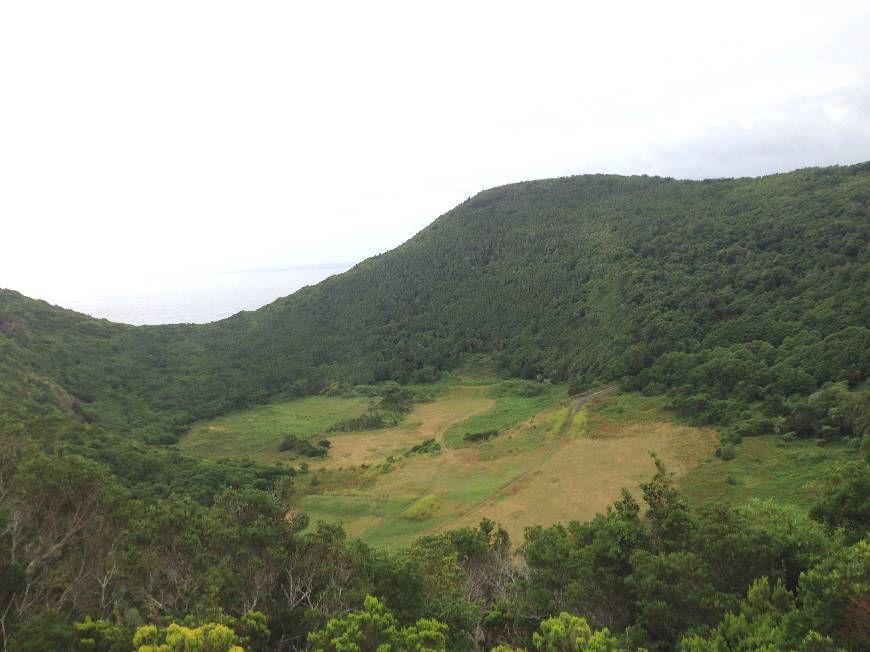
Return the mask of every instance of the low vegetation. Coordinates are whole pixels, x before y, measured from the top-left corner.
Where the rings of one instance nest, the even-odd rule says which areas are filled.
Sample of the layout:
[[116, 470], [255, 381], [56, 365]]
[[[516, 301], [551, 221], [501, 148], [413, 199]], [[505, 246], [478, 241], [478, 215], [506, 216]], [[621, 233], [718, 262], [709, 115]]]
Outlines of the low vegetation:
[[329, 427], [328, 432], [346, 432], [368, 430], [375, 430], [397, 425], [395, 421], [391, 420], [383, 414], [378, 412], [372, 412], [340, 421]]
[[473, 443], [487, 440], [540, 413], [565, 398], [565, 387], [525, 382], [519, 383], [509, 382], [497, 382], [489, 387], [489, 394], [495, 402], [491, 409], [452, 425], [444, 434], [445, 441], [451, 446], [461, 446], [465, 443]]
[[[310, 526], [308, 518], [285, 503], [284, 492], [226, 488], [209, 507], [179, 496], [156, 502], [137, 501], [101, 466], [74, 456], [52, 456], [6, 445], [0, 508], [33, 542], [23, 547], [8, 535], [2, 540], [4, 645], [10, 650], [185, 650], [208, 641], [211, 650], [258, 650], [296, 648], [377, 650], [382, 644], [405, 650], [524, 649], [665, 650], [777, 649], [865, 649], [868, 642], [863, 605], [870, 591], [870, 547], [867, 540], [866, 488], [870, 451], [865, 448], [854, 471], [825, 484], [811, 513], [770, 500], [754, 499], [738, 507], [722, 503], [692, 508], [659, 458], [652, 458], [652, 472], [635, 493], [625, 491], [592, 519], [529, 527], [518, 541], [489, 520], [418, 538], [406, 546], [391, 549], [373, 548], [330, 525]], [[400, 521], [412, 526], [444, 510], [444, 499], [426, 494], [397, 509]]]
[[409, 448], [406, 454], [407, 455], [430, 454], [439, 452], [441, 449], [440, 445], [433, 437]]
[[289, 452], [298, 454], [309, 457], [321, 458], [326, 456], [331, 445], [330, 441], [325, 439], [319, 440], [315, 443], [300, 438], [294, 435], [289, 435], [281, 441], [278, 447], [279, 452]]
[[[557, 403], [504, 430], [500, 436], [465, 447], [446, 446], [446, 435], [457, 424], [488, 413], [497, 405], [500, 381], [490, 380], [490, 384], [467, 385], [462, 377], [442, 382], [438, 399], [417, 405], [406, 416], [403, 425], [374, 433], [363, 431], [332, 434], [327, 457], [306, 459], [307, 476], [296, 479], [290, 500], [313, 519], [343, 526], [350, 533], [374, 545], [405, 545], [421, 534], [460, 524], [473, 524], [483, 515], [499, 521], [512, 536], [520, 537], [529, 521], [548, 524], [564, 520], [592, 517], [618, 495], [621, 486], [636, 487], [654, 469], [647, 452], [656, 449], [669, 464], [680, 482], [696, 466], [712, 456], [718, 441], [713, 431], [684, 424], [665, 410], [663, 398], [606, 392], [578, 411], [571, 408], [579, 399], [565, 397], [558, 387], [550, 388]], [[409, 520], [401, 515], [418, 501], [429, 496], [436, 497], [440, 508]], [[226, 426], [247, 421], [244, 412], [221, 420]], [[308, 411], [308, 398], [291, 402]], [[314, 446], [322, 435], [311, 432], [308, 439]], [[268, 432], [280, 429], [280, 422], [263, 429]], [[286, 407], [274, 415], [286, 414]]]
[[316, 445], [318, 440], [332, 439], [328, 432], [334, 424], [367, 413], [369, 398], [361, 396], [342, 397], [328, 396], [315, 396], [289, 401], [276, 401], [194, 424], [179, 440], [177, 448], [187, 456], [216, 460], [227, 459], [256, 460], [262, 463], [277, 463], [285, 460], [286, 456], [279, 454], [280, 445], [290, 436]]
[[468, 432], [463, 435], [463, 441], [472, 442], [479, 442], [488, 440], [500, 434], [498, 429], [491, 429], [477, 432]]

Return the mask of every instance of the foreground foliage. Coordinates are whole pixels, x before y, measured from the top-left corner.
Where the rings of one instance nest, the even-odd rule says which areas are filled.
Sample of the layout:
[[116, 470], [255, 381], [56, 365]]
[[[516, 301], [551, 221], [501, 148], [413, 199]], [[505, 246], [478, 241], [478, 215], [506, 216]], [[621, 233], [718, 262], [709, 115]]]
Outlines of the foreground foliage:
[[643, 506], [628, 492], [591, 522], [528, 527], [524, 541], [515, 548], [504, 531], [491, 522], [422, 538], [405, 548], [376, 549], [346, 538], [340, 527], [310, 527], [304, 515], [290, 511], [278, 493], [246, 489], [224, 490], [208, 507], [186, 497], [142, 501], [131, 495], [104, 467], [70, 454], [53, 455], [22, 445], [0, 466], [0, 621], [5, 649], [176, 650], [276, 650], [299, 646], [320, 650], [416, 650], [516, 648], [544, 650], [629, 650], [862, 649], [870, 643], [865, 614], [870, 595], [870, 546], [865, 523], [841, 518], [839, 512], [860, 500], [861, 486], [835, 483], [819, 503], [820, 523], [799, 510], [769, 501], [691, 509], [659, 460], [657, 474], [642, 486]]

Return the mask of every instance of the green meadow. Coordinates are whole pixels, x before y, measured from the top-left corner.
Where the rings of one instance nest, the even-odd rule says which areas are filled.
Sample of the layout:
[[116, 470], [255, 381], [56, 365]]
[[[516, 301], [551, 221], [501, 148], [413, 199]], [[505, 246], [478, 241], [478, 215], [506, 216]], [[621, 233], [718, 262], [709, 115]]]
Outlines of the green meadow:
[[835, 470], [837, 464], [854, 458], [854, 452], [850, 452], [848, 443], [831, 443], [821, 446], [815, 441], [798, 440], [784, 443], [779, 436], [765, 435], [744, 439], [736, 448], [736, 458], [728, 460], [713, 457], [703, 462], [686, 476], [682, 483], [684, 491], [695, 503], [711, 503], [717, 501], [741, 503], [753, 498], [768, 498], [807, 509], [817, 500], [828, 476]]
[[178, 445], [182, 452], [195, 457], [217, 459], [225, 458], [248, 459], [272, 462], [290, 459], [278, 451], [279, 443], [290, 434], [305, 439], [324, 433], [326, 429], [341, 420], [361, 415], [366, 411], [369, 398], [363, 397], [344, 398], [323, 396], [313, 396], [302, 399], [267, 404], [250, 408], [196, 424], [181, 440]]
[[464, 439], [466, 434], [494, 431], [502, 432], [538, 414], [566, 397], [564, 387], [549, 387], [537, 396], [521, 396], [504, 394], [501, 385], [491, 385], [490, 394], [495, 396], [495, 405], [485, 412], [470, 417], [449, 427], [444, 433], [446, 444], [453, 447], [474, 445]]
[[[714, 456], [719, 440], [716, 431], [694, 426], [665, 409], [665, 397], [647, 397], [635, 392], [602, 394], [577, 411], [564, 386], [499, 380], [476, 368], [453, 375], [428, 388], [433, 400], [415, 404], [398, 425], [373, 431], [327, 432], [336, 422], [365, 413], [371, 398], [317, 396], [259, 406], [197, 424], [179, 443], [180, 450], [205, 459], [233, 458], [286, 463], [302, 470], [293, 481], [296, 508], [309, 515], [312, 529], [319, 522], [343, 525], [349, 534], [374, 545], [401, 545], [421, 535], [458, 525], [472, 525], [485, 516], [501, 523], [517, 538], [527, 524], [589, 519], [615, 499], [623, 486], [632, 491], [653, 472], [650, 451], [660, 455], [694, 504], [723, 500], [739, 504], [752, 498], [775, 498], [806, 508], [812, 503], [826, 474], [849, 453], [844, 443], [821, 447], [810, 441], [783, 442], [772, 436], [748, 438], [736, 448], [737, 458], [725, 461]], [[278, 451], [279, 443], [289, 434], [308, 440], [330, 439], [331, 449], [323, 460]], [[486, 440], [471, 442], [464, 439], [466, 433], [494, 431]], [[425, 441], [436, 442], [422, 453], [412, 451]]]

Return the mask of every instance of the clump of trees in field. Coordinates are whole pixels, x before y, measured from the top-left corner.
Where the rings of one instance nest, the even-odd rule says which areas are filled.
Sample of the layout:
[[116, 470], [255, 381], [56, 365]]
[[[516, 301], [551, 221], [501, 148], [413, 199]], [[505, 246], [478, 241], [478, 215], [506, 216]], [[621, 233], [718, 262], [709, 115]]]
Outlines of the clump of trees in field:
[[386, 383], [372, 389], [380, 393], [379, 399], [370, 403], [368, 411], [361, 415], [340, 421], [330, 427], [327, 432], [345, 432], [375, 430], [398, 425], [405, 414], [411, 410], [414, 403], [430, 399], [430, 392], [421, 392], [400, 386], [395, 383]]
[[425, 454], [431, 454], [439, 452], [441, 450], [441, 446], [434, 438], [430, 438], [423, 441], [410, 447], [406, 453], [406, 456]]
[[313, 442], [299, 437], [295, 435], [288, 435], [279, 443], [278, 450], [281, 452], [287, 452], [308, 457], [321, 458], [326, 456], [332, 443], [327, 439], [323, 439]]

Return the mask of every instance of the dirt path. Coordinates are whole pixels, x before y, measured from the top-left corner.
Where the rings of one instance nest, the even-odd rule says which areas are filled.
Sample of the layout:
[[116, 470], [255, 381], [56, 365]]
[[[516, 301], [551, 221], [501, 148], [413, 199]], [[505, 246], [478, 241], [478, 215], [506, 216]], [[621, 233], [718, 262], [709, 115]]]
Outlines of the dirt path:
[[610, 385], [593, 392], [580, 396], [574, 404], [566, 417], [552, 446], [539, 458], [523, 471], [487, 497], [471, 506], [461, 514], [447, 523], [435, 528], [429, 533], [444, 530], [453, 527], [480, 509], [492, 503], [504, 495], [527, 477], [541, 468], [548, 461], [568, 442], [570, 430], [573, 420], [578, 411], [596, 396], [616, 389], [616, 385]]

